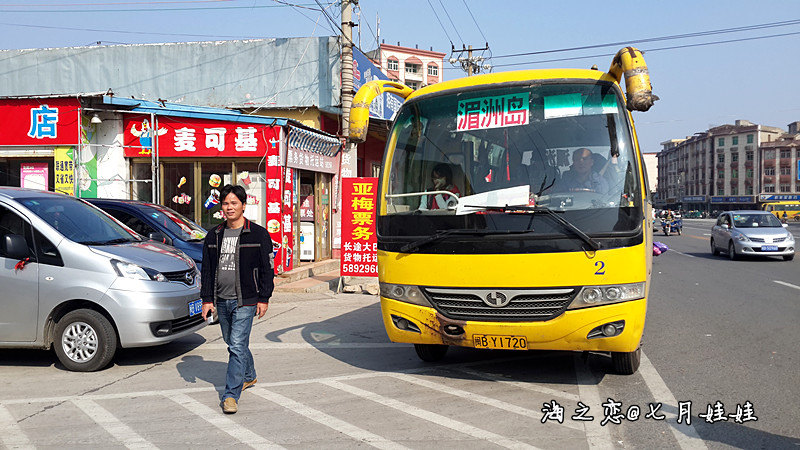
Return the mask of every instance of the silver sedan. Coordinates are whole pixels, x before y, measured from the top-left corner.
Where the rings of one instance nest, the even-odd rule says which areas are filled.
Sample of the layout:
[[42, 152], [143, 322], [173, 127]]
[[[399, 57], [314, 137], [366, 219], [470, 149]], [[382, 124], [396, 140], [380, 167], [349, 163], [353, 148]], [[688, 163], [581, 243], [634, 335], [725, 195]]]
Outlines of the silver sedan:
[[722, 251], [727, 253], [730, 259], [734, 260], [744, 255], [779, 256], [788, 261], [794, 259], [795, 249], [795, 240], [793, 236], [779, 220], [769, 212], [761, 211], [730, 211], [720, 214], [713, 228], [710, 243], [712, 254], [717, 255]]

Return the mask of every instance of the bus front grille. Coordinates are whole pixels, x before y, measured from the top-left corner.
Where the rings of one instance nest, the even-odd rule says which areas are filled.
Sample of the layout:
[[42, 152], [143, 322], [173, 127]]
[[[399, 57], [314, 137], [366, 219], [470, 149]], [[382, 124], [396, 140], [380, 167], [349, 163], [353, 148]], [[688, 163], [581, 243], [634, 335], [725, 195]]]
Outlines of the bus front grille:
[[545, 321], [561, 315], [572, 300], [578, 289], [573, 288], [511, 289], [437, 288], [428, 288], [422, 288], [431, 304], [441, 313], [448, 318], [459, 320], [488, 321]]

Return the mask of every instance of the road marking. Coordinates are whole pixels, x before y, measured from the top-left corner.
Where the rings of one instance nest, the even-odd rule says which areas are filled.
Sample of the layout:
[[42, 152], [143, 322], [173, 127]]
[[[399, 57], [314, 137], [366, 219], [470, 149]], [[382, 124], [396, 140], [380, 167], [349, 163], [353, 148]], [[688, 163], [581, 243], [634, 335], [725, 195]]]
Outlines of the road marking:
[[[499, 400], [471, 392], [447, 386], [441, 384], [418, 378], [405, 374], [392, 373], [387, 375], [397, 379], [451, 395], [490, 406], [498, 409], [528, 417], [539, 417], [542, 415], [541, 411], [534, 410], [515, 405]], [[577, 424], [568, 421], [560, 425], [580, 431], [583, 431], [583, 427]], [[557, 424], [560, 422], [552, 422]]]
[[33, 449], [35, 448], [12, 415], [5, 406], [0, 405], [0, 440], [5, 447], [13, 449]]
[[256, 449], [282, 449], [284, 448], [241, 426], [224, 415], [221, 410], [214, 410], [184, 394], [173, 394], [166, 397], [177, 403], [196, 415], [202, 418], [222, 431], [228, 434], [242, 443]]
[[279, 394], [259, 387], [252, 387], [249, 391], [290, 411], [296, 413], [359, 441], [381, 449], [406, 449], [409, 448], [370, 432], [344, 421]]
[[[311, 342], [274, 342], [260, 343], [256, 342], [249, 345], [250, 350], [279, 350], [340, 349], [381, 349], [388, 348], [403, 349], [408, 347], [391, 342], [383, 343], [359, 343], [345, 342], [341, 343], [331, 342], [321, 342], [317, 343]], [[203, 344], [201, 349], [222, 350], [227, 350], [227, 345], [223, 343]]]
[[692, 258], [696, 258], [695, 257], [694, 255], [690, 255], [673, 249], [669, 249], [668, 252], [672, 252], [677, 254]]
[[491, 442], [502, 447], [517, 449], [533, 449], [537, 448], [528, 444], [496, 434], [444, 416], [436, 413], [412, 406], [406, 403], [349, 385], [336, 381], [326, 381], [322, 383], [331, 387], [397, 410], [402, 412], [473, 437]]
[[[573, 355], [577, 383], [579, 394], [581, 400], [586, 400], [585, 405], [602, 405], [602, 401], [600, 397], [597, 380], [587, 369], [579, 354]], [[609, 427], [600, 426], [600, 420], [582, 421], [584, 431], [589, 447], [593, 449], [610, 449], [614, 448], [611, 438]]]
[[563, 391], [557, 390], [531, 383], [514, 381], [508, 378], [498, 374], [491, 374], [463, 368], [457, 368], [458, 371], [467, 374], [502, 384], [513, 386], [522, 389], [529, 390], [570, 400], [576, 402], [580, 399], [578, 395]]
[[792, 288], [800, 290], [800, 286], [799, 286], [789, 283], [777, 280], [773, 280], [773, 282]]
[[107, 410], [98, 404], [91, 400], [83, 399], [73, 399], [72, 403], [82, 410], [88, 416], [115, 438], [126, 447], [130, 449], [153, 449], [158, 448], [137, 434], [132, 428], [123, 423]]
[[[639, 372], [644, 380], [646, 385], [653, 395], [654, 400], [673, 406], [678, 412], [678, 403], [674, 396], [656, 370], [646, 355], [642, 351]], [[678, 443], [682, 449], [707, 449], [706, 445], [692, 425], [681, 425], [677, 423], [677, 414], [663, 410], [663, 414], [668, 418], [665, 421], [670, 424], [670, 428]]]

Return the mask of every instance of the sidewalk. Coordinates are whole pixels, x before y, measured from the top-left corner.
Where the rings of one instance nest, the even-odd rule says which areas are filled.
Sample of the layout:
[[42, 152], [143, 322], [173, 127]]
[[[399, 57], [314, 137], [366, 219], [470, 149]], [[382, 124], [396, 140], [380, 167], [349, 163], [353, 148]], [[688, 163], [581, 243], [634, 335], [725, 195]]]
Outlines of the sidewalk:
[[377, 277], [344, 277], [344, 280], [340, 275], [340, 259], [330, 259], [306, 264], [300, 267], [274, 277], [275, 292], [296, 293], [309, 293], [336, 292], [341, 282], [342, 292], [360, 293], [364, 292], [375, 295], [378, 293]]

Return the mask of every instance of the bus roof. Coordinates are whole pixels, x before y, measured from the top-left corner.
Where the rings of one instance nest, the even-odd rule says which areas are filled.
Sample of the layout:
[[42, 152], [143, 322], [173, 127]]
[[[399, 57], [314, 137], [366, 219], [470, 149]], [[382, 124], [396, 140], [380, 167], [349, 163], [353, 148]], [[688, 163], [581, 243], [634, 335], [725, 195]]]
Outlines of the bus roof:
[[599, 70], [577, 69], [540, 69], [538, 70], [530, 70], [503, 72], [465, 77], [433, 84], [414, 91], [406, 100], [433, 93], [473, 86], [477, 86], [519, 81], [529, 81], [561, 79], [565, 80], [569, 79], [600, 80], [616, 83], [614, 77], [605, 72]]

